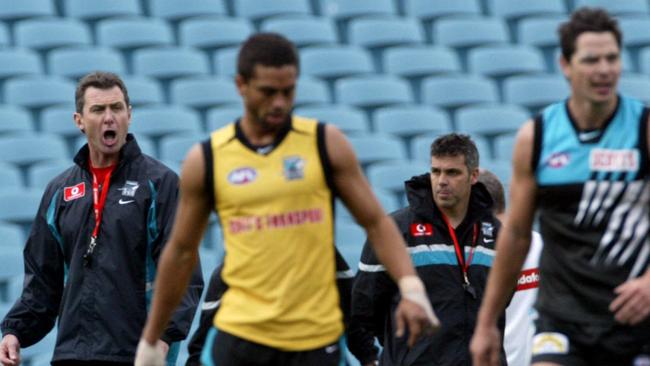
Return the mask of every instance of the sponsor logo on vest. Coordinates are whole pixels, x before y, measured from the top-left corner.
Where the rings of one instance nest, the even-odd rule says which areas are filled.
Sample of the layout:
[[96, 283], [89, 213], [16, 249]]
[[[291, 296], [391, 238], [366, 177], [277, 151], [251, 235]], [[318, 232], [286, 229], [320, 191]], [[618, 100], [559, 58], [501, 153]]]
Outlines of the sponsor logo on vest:
[[539, 282], [540, 277], [538, 268], [533, 268], [531, 269], [525, 270], [521, 272], [517, 284], [516, 291], [520, 291], [530, 289], [538, 288]]
[[639, 155], [637, 149], [625, 149], [621, 150], [605, 149], [592, 149], [590, 156], [590, 166], [591, 170], [598, 171], [612, 172], [619, 171], [635, 171], [639, 169]]
[[564, 152], [558, 152], [551, 154], [548, 158], [545, 164], [551, 168], [558, 169], [563, 167], [569, 164], [570, 158], [569, 154]]
[[69, 201], [77, 199], [85, 196], [85, 184], [86, 183], [82, 182], [70, 187], [64, 187], [64, 201]]
[[299, 156], [289, 156], [284, 158], [283, 163], [283, 170], [284, 168], [283, 174], [287, 180], [298, 180], [304, 178], [304, 172], [305, 162], [303, 158]]
[[411, 234], [416, 237], [427, 236], [432, 236], [433, 234], [433, 229], [432, 224], [428, 223], [413, 223], [415, 224], [411, 224], [410, 228], [411, 230]]
[[272, 229], [278, 229], [291, 227], [314, 223], [319, 223], [323, 221], [323, 211], [319, 208], [314, 209], [310, 209], [258, 216], [236, 217], [229, 220], [228, 226], [231, 233], [236, 234], [259, 230]]
[[236, 185], [244, 185], [253, 182], [256, 178], [257, 174], [256, 170], [250, 167], [242, 167], [231, 171], [228, 175], [228, 179], [229, 183]]

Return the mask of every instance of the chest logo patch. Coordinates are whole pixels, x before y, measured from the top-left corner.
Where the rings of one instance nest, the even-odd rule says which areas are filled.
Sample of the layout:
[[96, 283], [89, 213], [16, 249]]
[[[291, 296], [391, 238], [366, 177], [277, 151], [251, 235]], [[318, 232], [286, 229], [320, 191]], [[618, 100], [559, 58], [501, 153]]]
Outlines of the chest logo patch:
[[283, 174], [286, 180], [297, 180], [304, 179], [304, 173], [305, 161], [302, 157], [298, 156], [289, 156], [284, 158], [283, 163]]
[[127, 180], [124, 186], [120, 188], [117, 189], [122, 192], [122, 196], [130, 197], [134, 197], [136, 192], [139, 187], [139, 183], [134, 181], [131, 181]]
[[620, 150], [606, 149], [594, 149], [591, 150], [589, 162], [591, 170], [598, 171], [612, 172], [621, 171], [635, 171], [639, 169], [639, 155], [637, 149], [624, 149]]
[[432, 236], [433, 234], [433, 228], [432, 224], [428, 223], [415, 223], [410, 226], [411, 235], [415, 237], [428, 236]]
[[570, 158], [568, 153], [561, 152], [557, 152], [552, 154], [551, 155], [547, 160], [545, 164], [551, 168], [558, 169], [563, 167], [569, 164]]
[[257, 173], [255, 169], [250, 167], [242, 167], [231, 171], [228, 175], [228, 182], [234, 185], [243, 185], [248, 184], [254, 181], [257, 177]]
[[64, 201], [68, 202], [85, 196], [85, 184], [86, 183], [82, 182], [70, 187], [64, 187]]

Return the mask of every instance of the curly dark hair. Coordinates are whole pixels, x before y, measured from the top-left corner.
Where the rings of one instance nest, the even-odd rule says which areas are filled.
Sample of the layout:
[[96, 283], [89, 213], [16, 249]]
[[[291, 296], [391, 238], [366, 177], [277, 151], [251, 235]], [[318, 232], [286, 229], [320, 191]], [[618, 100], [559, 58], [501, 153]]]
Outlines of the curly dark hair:
[[255, 65], [259, 65], [275, 67], [279, 67], [287, 65], [294, 65], [299, 70], [299, 57], [295, 45], [282, 35], [275, 33], [258, 33], [249, 37], [243, 44], [239, 52], [237, 64], [238, 74], [246, 81], [253, 77]]
[[476, 145], [469, 136], [464, 134], [452, 133], [440, 136], [433, 141], [430, 150], [431, 157], [451, 157], [461, 155], [465, 157], [465, 163], [470, 172], [479, 167], [479, 154]]
[[574, 12], [569, 20], [561, 24], [558, 29], [562, 54], [565, 60], [569, 61], [574, 53], [576, 46], [576, 41], [579, 35], [585, 32], [612, 32], [620, 49], [622, 42], [622, 35], [617, 21], [608, 14], [604, 9], [587, 7], [581, 7]]

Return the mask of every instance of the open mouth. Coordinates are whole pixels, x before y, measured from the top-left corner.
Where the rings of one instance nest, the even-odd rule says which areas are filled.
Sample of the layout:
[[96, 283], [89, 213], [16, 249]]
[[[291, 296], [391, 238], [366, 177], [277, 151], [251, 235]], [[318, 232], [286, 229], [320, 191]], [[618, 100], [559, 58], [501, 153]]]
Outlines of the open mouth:
[[117, 141], [117, 136], [116, 131], [110, 130], [108, 130], [103, 132], [102, 139], [104, 143], [104, 144], [109, 145], [109, 146], [115, 144]]

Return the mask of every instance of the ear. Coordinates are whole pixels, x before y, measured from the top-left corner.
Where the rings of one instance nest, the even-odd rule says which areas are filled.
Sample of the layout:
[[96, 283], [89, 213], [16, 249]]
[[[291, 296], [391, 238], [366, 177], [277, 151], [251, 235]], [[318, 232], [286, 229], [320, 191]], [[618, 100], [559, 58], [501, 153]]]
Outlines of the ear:
[[478, 182], [479, 172], [479, 168], [474, 168], [476, 169], [473, 169], [470, 175], [470, 183], [473, 185]]
[[245, 79], [239, 74], [238, 73], [235, 77], [235, 80], [236, 86], [240, 95], [240, 96], [244, 96], [244, 94], [248, 85]]
[[571, 68], [570, 61], [565, 58], [564, 55], [560, 55], [558, 60], [561, 70], [565, 77], [565, 78], [569, 79], [570, 75]]
[[132, 107], [130, 104], [127, 108], [128, 119], [127, 124], [129, 127], [131, 123], [132, 113]]
[[80, 131], [85, 134], [85, 127], [83, 122], [81, 113], [75, 112], [73, 115], [73, 119], [75, 124]]

